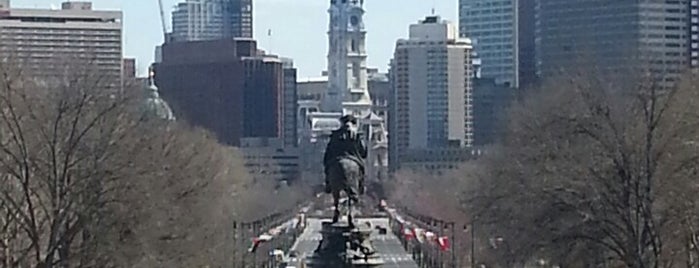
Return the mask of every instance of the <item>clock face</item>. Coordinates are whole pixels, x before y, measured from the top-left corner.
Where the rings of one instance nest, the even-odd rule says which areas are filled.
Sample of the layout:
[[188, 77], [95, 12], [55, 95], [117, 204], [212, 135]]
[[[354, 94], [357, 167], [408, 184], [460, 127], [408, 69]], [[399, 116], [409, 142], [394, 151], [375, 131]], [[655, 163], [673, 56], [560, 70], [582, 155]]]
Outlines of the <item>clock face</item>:
[[359, 23], [359, 18], [356, 16], [351, 16], [350, 21], [351, 25], [353, 26], [357, 26]]

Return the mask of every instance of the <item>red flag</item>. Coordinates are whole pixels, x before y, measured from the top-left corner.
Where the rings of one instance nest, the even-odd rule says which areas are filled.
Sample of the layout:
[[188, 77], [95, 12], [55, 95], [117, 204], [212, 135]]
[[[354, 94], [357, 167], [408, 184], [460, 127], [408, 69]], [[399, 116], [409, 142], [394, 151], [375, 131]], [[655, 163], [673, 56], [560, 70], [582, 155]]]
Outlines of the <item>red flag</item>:
[[414, 236], [413, 232], [408, 228], [405, 228], [404, 225], [401, 225], [401, 232], [407, 240], [409, 240], [413, 238]]
[[257, 249], [262, 241], [256, 238], [254, 238], [252, 242], [251, 247], [247, 250], [251, 253], [254, 253]]
[[261, 235], [259, 237], [253, 238], [251, 247], [248, 250], [249, 252], [254, 253], [262, 242], [266, 242], [271, 240], [273, 238], [269, 235], [265, 234]]
[[448, 251], [450, 247], [450, 243], [448, 237], [444, 236], [437, 238], [437, 241], [439, 245], [441, 250], [444, 251]]

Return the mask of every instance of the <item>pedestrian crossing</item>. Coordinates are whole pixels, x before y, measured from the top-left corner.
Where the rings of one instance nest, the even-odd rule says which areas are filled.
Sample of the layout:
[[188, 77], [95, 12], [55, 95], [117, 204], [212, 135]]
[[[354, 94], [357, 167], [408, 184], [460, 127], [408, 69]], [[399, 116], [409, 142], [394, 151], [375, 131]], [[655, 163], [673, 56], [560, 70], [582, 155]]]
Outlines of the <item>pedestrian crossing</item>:
[[321, 241], [322, 239], [322, 237], [320, 236], [310, 236], [312, 237], [307, 237], [303, 239], [306, 241]]
[[388, 263], [393, 263], [408, 262], [412, 262], [412, 256], [409, 254], [380, 254], [384, 261]]

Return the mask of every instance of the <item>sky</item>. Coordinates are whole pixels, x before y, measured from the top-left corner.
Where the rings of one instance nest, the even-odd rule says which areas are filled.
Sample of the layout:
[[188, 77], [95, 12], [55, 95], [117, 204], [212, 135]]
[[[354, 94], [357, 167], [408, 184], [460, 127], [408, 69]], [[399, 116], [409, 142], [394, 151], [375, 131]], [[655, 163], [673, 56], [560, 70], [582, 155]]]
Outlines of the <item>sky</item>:
[[[328, 0], [253, 0], [254, 37], [258, 42], [258, 46], [268, 52], [293, 59], [299, 73], [299, 78], [320, 76], [327, 64], [327, 50]], [[397, 39], [407, 37], [409, 25], [431, 14], [433, 7], [436, 14], [448, 20], [456, 22], [458, 15], [458, 0], [365, 0], [366, 13], [364, 17], [367, 35], [368, 66], [386, 70]], [[163, 37], [157, 0], [92, 0], [94, 9], [122, 10], [124, 26], [124, 56], [137, 58], [137, 72], [143, 76], [147, 71], [147, 66], [153, 61], [154, 47], [163, 42]], [[11, 0], [11, 7], [48, 8], [58, 8], [63, 0]], [[170, 30], [170, 13], [175, 5], [182, 0], [164, 0], [167, 26]], [[268, 36], [269, 29], [273, 35]]]

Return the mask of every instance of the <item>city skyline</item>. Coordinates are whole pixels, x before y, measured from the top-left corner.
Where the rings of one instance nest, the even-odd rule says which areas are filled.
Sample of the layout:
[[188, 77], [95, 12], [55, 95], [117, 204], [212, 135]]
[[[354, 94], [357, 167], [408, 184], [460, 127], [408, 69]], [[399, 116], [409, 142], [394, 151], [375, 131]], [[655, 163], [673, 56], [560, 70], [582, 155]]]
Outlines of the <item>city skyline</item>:
[[[330, 4], [328, 0], [300, 0], [296, 1], [276, 0], [255, 0], [253, 7], [253, 37], [257, 40], [260, 47], [271, 53], [286, 57], [292, 58], [299, 72], [298, 78], [319, 77], [327, 64], [327, 10]], [[369, 67], [379, 68], [382, 72], [386, 71], [397, 39], [407, 37], [408, 33], [405, 26], [415, 23], [425, 16], [431, 14], [433, 7], [436, 14], [453, 22], [458, 22], [458, 0], [367, 0], [365, 4], [367, 12], [365, 19], [368, 31], [367, 38], [368, 63]], [[159, 14], [159, 8], [156, 0], [141, 1], [93, 0], [94, 9], [101, 10], [120, 9], [124, 15], [124, 57], [133, 57], [137, 59], [137, 75], [146, 76], [147, 67], [153, 60], [155, 46], [162, 43], [163, 37]], [[45, 8], [60, 8], [61, 0], [11, 0], [12, 7]], [[163, 0], [169, 31], [171, 28], [171, 10], [181, 0]], [[400, 5], [401, 13], [394, 12], [396, 5]], [[272, 38], [268, 37], [268, 32], [271, 28]]]

